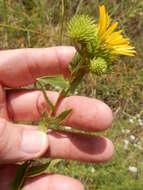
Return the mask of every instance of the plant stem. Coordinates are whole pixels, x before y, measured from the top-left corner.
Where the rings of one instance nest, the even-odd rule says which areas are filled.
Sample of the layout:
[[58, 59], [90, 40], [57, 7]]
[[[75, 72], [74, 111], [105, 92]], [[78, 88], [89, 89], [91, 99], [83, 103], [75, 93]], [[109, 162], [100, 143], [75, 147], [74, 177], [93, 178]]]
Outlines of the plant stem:
[[59, 94], [58, 99], [56, 101], [53, 112], [52, 111], [51, 116], [55, 116], [55, 112], [56, 112], [59, 105], [62, 100], [65, 96], [65, 90], [63, 88]]
[[43, 94], [48, 106], [49, 106], [50, 110], [50, 115], [54, 112], [55, 108], [54, 110], [54, 106], [48, 97], [46, 93], [46, 88], [42, 85], [40, 81], [38, 81], [38, 82], [41, 87], [41, 91], [42, 89]]

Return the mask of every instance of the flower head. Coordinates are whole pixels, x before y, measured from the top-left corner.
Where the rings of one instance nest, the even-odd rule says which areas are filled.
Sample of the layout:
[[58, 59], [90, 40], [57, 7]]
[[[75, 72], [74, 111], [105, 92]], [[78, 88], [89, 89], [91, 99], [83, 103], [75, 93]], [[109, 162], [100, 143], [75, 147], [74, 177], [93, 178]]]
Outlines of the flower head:
[[98, 75], [100, 75], [104, 73], [105, 73], [106, 69], [107, 69], [107, 65], [105, 60], [103, 58], [99, 57], [98, 58], [94, 58], [91, 60], [90, 61], [90, 71]]
[[118, 27], [118, 22], [113, 22], [115, 23], [111, 24], [111, 19], [106, 10], [104, 5], [100, 6], [99, 5], [99, 10], [100, 14], [99, 21], [97, 24], [94, 21], [94, 19], [86, 15], [75, 15], [70, 21], [68, 25], [68, 35], [71, 39], [79, 54], [78, 59], [78, 61], [75, 61], [76, 59], [72, 62], [71, 67], [71, 71], [74, 73], [79, 73], [74, 71], [78, 71], [91, 72], [95, 74], [100, 75], [104, 73], [107, 69], [108, 63], [109, 63], [113, 62], [117, 55], [123, 55], [134, 56], [135, 52], [136, 52], [133, 46], [130, 45], [130, 42], [128, 38], [123, 37], [122, 32], [122, 30], [116, 31], [114, 30]]
[[97, 39], [98, 37], [100, 47], [102, 47], [110, 52], [111, 55], [123, 55], [134, 56], [135, 52], [134, 47], [130, 45], [130, 42], [128, 38], [124, 38], [122, 34], [122, 30], [116, 31], [115, 30], [118, 24], [118, 22], [116, 22], [111, 25], [111, 21], [110, 17], [106, 11], [105, 6], [103, 5], [99, 7], [100, 14], [98, 26], [97, 33]]
[[76, 41], [80, 43], [85, 43], [83, 44], [90, 42], [91, 42], [95, 39], [96, 31], [97, 29], [93, 19], [88, 16], [89, 15], [75, 15], [70, 21], [68, 25], [68, 34], [71, 38], [71, 39]]

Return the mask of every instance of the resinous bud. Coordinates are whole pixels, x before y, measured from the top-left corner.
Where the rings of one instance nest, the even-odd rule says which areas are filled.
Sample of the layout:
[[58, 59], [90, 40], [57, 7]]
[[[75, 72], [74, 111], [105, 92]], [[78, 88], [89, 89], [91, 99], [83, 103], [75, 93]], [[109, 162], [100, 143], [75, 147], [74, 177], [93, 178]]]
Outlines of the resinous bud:
[[90, 71], [98, 75], [104, 74], [107, 68], [107, 63], [106, 62], [103, 58], [99, 57], [98, 58], [94, 58], [90, 60]]

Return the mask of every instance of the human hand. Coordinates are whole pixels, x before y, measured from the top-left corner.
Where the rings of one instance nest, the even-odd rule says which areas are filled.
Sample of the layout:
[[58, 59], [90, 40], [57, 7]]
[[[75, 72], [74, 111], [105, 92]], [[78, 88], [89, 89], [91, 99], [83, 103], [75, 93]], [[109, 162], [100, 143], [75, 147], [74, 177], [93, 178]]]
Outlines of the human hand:
[[[16, 167], [15, 163], [21, 161], [39, 157], [43, 155], [52, 158], [60, 158], [84, 161], [87, 162], [104, 162], [110, 159], [113, 153], [114, 149], [111, 141], [103, 137], [60, 132], [53, 131], [49, 131], [47, 135], [42, 132], [38, 131], [36, 126], [12, 123], [12, 121], [39, 121], [43, 109], [49, 111], [44, 98], [42, 92], [37, 90], [5, 90], [4, 87], [17, 88], [35, 83], [37, 77], [48, 75], [62, 74], [65, 76], [69, 76], [68, 66], [75, 52], [74, 48], [70, 47], [52, 47], [54, 48], [36, 49], [30, 49], [8, 50], [0, 52], [0, 165], [0, 190], [8, 190], [16, 172]], [[59, 106], [56, 114], [58, 114], [64, 110], [70, 108], [73, 110], [71, 115], [66, 119], [64, 124], [76, 128], [88, 131], [99, 131], [104, 130], [110, 126], [112, 121], [112, 113], [109, 107], [101, 101], [91, 98], [76, 96], [71, 96], [64, 98]], [[78, 181], [69, 177], [55, 174], [46, 174], [29, 179], [24, 186], [24, 190], [72, 190], [84, 190], [82, 184]], [[53, 103], [56, 102], [59, 93], [47, 91], [47, 94]]]

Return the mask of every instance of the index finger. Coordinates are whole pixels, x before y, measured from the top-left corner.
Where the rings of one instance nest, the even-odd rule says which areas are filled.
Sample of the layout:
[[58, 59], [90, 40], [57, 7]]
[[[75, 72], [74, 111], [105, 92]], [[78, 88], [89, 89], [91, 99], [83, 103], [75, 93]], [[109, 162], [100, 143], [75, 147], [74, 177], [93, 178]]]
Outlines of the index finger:
[[59, 46], [60, 47], [42, 48], [24, 49], [8, 50], [0, 51], [0, 83], [6, 86], [14, 88], [31, 84], [35, 82], [38, 77], [46, 75], [53, 75], [62, 74], [65, 76], [69, 75], [69, 73], [68, 66], [72, 59], [75, 53], [75, 49], [73, 47]]

